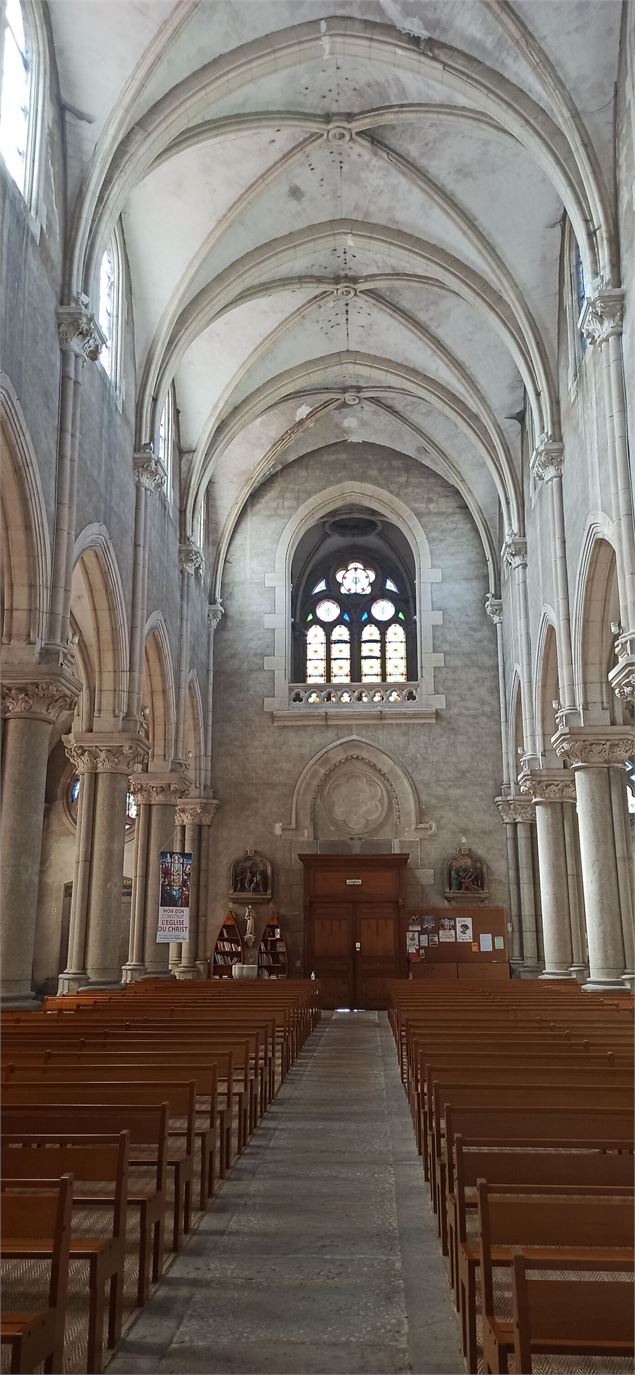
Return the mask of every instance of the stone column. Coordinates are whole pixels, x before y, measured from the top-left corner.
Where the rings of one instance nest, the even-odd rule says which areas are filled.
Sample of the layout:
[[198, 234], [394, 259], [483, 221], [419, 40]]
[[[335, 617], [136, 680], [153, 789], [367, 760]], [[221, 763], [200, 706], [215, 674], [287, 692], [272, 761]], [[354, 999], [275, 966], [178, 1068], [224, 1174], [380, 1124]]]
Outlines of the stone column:
[[513, 799], [498, 797], [495, 802], [505, 826], [507, 853], [509, 899], [510, 904], [509, 911], [511, 928], [510, 963], [516, 968], [520, 968], [523, 962], [521, 913], [516, 822]]
[[622, 766], [635, 747], [635, 731], [631, 728], [598, 726], [562, 729], [552, 738], [556, 754], [568, 760], [575, 776], [582, 874], [586, 913], [590, 973], [586, 989], [622, 988], [626, 965], [617, 853], [613, 820], [610, 771], [612, 766]]
[[535, 478], [546, 485], [550, 509], [552, 533], [553, 573], [556, 607], [556, 638], [560, 705], [558, 717], [560, 723], [565, 725], [577, 722], [578, 716], [575, 700], [571, 635], [569, 590], [567, 566], [565, 524], [562, 475], [563, 467], [563, 444], [543, 434], [539, 439], [531, 459], [531, 471]]
[[[174, 839], [173, 846], [174, 850], [182, 853], [186, 851], [187, 847], [185, 841], [185, 826], [179, 818], [178, 807], [175, 817]], [[169, 949], [168, 962], [171, 975], [176, 976], [181, 964], [181, 957], [182, 947], [181, 943], [173, 942], [169, 942]]]
[[563, 805], [563, 816], [565, 836], [569, 911], [571, 930], [572, 956], [571, 975], [580, 982], [584, 982], [588, 974], [588, 968], [586, 944], [586, 935], [582, 897], [580, 886], [577, 837], [577, 818], [574, 806]]
[[179, 805], [177, 811], [177, 821], [185, 827], [185, 850], [192, 853], [192, 870], [190, 896], [190, 928], [189, 939], [180, 948], [180, 964], [174, 969], [178, 978], [197, 978], [200, 972], [196, 962], [203, 959], [199, 952], [199, 929], [204, 930], [206, 911], [207, 877], [207, 843], [203, 844], [203, 836], [207, 842], [208, 830], [219, 804], [217, 800], [201, 798], [185, 798]]
[[519, 780], [522, 792], [533, 799], [535, 806], [544, 948], [545, 967], [541, 977], [546, 979], [571, 977], [571, 966], [573, 961], [564, 817], [562, 809], [575, 801], [575, 786], [573, 777], [560, 770], [525, 771]]
[[534, 820], [533, 804], [530, 799], [513, 798], [512, 802], [517, 818], [516, 826], [517, 838], [519, 887], [522, 933], [522, 948], [523, 954], [522, 977], [537, 977], [539, 970], [536, 904], [534, 885], [534, 869], [532, 847], [532, 824]]
[[176, 722], [174, 756], [176, 761], [184, 765], [185, 761], [185, 727], [190, 655], [190, 607], [192, 578], [196, 573], [201, 574], [204, 566], [203, 554], [193, 540], [189, 539], [179, 546], [178, 554], [180, 574], [180, 627]]
[[524, 743], [524, 767], [530, 769], [539, 767], [537, 749], [532, 689], [531, 660], [527, 582], [527, 539], [510, 529], [506, 535], [502, 550], [502, 556], [511, 570], [517, 632], [517, 640], [520, 665], [520, 685], [523, 715]]
[[635, 993], [635, 948], [634, 909], [631, 879], [631, 839], [628, 810], [626, 775], [624, 769], [612, 767], [610, 771], [611, 795], [619, 893], [625, 956], [625, 970], [623, 978], [628, 987]]
[[502, 792], [505, 797], [509, 792], [511, 774], [509, 756], [509, 745], [507, 711], [507, 700], [505, 676], [503, 633], [502, 620], [502, 599], [496, 597], [491, 593], [485, 598], [485, 611], [496, 627], [498, 673], [499, 685], [499, 699], [502, 763], [503, 776], [502, 781]]
[[600, 351], [603, 365], [604, 392], [611, 479], [617, 574], [622, 631], [616, 643], [618, 663], [609, 673], [609, 680], [619, 698], [633, 701], [635, 697], [635, 526], [633, 508], [633, 495], [626, 422], [626, 400], [622, 341], [624, 293], [620, 287], [606, 287], [601, 282], [592, 296], [586, 300], [580, 319], [580, 325], [591, 347]]
[[136, 832], [129, 959], [123, 971], [124, 981], [129, 982], [148, 976], [168, 975], [169, 945], [156, 942], [160, 900], [160, 854], [162, 850], [175, 848], [175, 810], [178, 802], [188, 790], [189, 780], [180, 771], [163, 774], [146, 773], [132, 781], [131, 788], [138, 805], [137, 828]]
[[22, 679], [13, 668], [5, 667], [2, 685], [2, 807], [0, 815], [0, 994], [3, 1004], [30, 1003], [39, 882], [45, 792], [51, 725], [72, 714], [81, 687], [67, 670], [55, 672], [32, 665]]
[[73, 992], [85, 985], [119, 986], [122, 976], [119, 958], [125, 829], [125, 809], [130, 773], [147, 762], [148, 744], [141, 736], [116, 736], [91, 732], [63, 738], [67, 752], [81, 778], [77, 828], [75, 873], [69, 932], [69, 965], [60, 977], [59, 993]]
[[149, 443], [133, 455], [133, 467], [135, 483], [135, 508], [132, 604], [130, 623], [130, 661], [129, 682], [126, 715], [126, 727], [135, 729], [139, 714], [143, 674], [144, 632], [146, 617], [148, 568], [147, 515], [148, 495], [163, 490], [167, 477], [166, 470], [159, 458], [154, 455]]

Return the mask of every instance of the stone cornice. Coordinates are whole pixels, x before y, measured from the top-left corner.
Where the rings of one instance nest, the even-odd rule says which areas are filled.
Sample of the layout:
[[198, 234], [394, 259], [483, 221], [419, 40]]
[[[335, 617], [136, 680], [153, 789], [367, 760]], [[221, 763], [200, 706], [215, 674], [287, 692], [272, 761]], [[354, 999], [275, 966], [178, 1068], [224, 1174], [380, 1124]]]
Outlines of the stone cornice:
[[190, 782], [185, 774], [151, 774], [145, 773], [131, 780], [130, 790], [135, 798], [137, 804], [176, 806], [188, 791]]
[[622, 333], [624, 308], [624, 292], [622, 288], [611, 288], [601, 287], [591, 296], [586, 299], [579, 318], [578, 325], [590, 345], [601, 347], [612, 337]]
[[99, 325], [91, 313], [79, 306], [67, 306], [58, 308], [57, 315], [59, 345], [62, 352], [71, 352], [84, 362], [97, 360], [106, 341], [105, 337]]
[[213, 631], [217, 628], [225, 612], [222, 602], [218, 600], [208, 605], [207, 615], [208, 623]]
[[50, 667], [39, 674], [36, 665], [29, 669], [28, 674], [5, 666], [1, 688], [1, 716], [6, 719], [29, 718], [55, 724], [62, 718], [73, 714], [82, 686], [68, 671], [51, 672]]
[[557, 732], [552, 741], [557, 757], [568, 759], [572, 769], [585, 766], [622, 766], [626, 760], [635, 754], [635, 729], [624, 726], [600, 726], [596, 727], [572, 727], [563, 729]]
[[119, 773], [127, 776], [146, 765], [149, 752], [148, 741], [138, 735], [113, 735], [106, 733], [100, 734], [91, 732], [80, 735], [67, 735], [62, 738], [68, 756], [79, 774], [97, 772]]
[[539, 437], [530, 461], [530, 470], [535, 479], [542, 481], [546, 483], [562, 475], [564, 463], [564, 447], [561, 441], [555, 441], [549, 436], [544, 434]]
[[486, 596], [484, 605], [486, 613], [491, 620], [497, 625], [502, 623], [503, 613], [503, 606], [502, 599], [495, 597], [493, 593], [490, 593]]
[[535, 818], [533, 800], [528, 797], [519, 797], [507, 798], [497, 797], [494, 802], [504, 823], [516, 823], [520, 822], [529, 823], [533, 822]]
[[527, 566], [527, 541], [525, 537], [518, 534], [514, 530], [510, 530], [506, 533], [501, 552], [502, 558], [509, 567]]
[[570, 770], [532, 770], [521, 774], [519, 781], [521, 792], [536, 802], [575, 802], [576, 797], [575, 780]]
[[136, 451], [133, 455], [133, 470], [135, 482], [146, 490], [153, 492], [159, 491], [165, 488], [167, 480], [167, 471], [160, 458], [154, 454], [151, 445], [145, 445], [140, 451]]
[[177, 806], [176, 823], [183, 825], [191, 825], [210, 826], [220, 805], [219, 800], [200, 797], [184, 797]]
[[179, 569], [189, 575], [197, 574], [202, 575], [204, 567], [204, 557], [202, 552], [192, 539], [188, 538], [185, 542], [179, 545], [178, 554]]

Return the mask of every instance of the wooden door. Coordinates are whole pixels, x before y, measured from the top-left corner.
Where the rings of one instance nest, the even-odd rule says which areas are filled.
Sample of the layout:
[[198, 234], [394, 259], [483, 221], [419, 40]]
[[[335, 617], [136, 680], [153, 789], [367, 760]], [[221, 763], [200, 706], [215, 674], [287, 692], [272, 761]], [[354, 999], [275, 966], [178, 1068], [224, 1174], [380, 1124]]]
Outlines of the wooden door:
[[354, 905], [341, 902], [315, 902], [312, 907], [310, 962], [312, 968], [321, 984], [323, 1008], [354, 1007], [355, 988], [353, 956], [353, 948], [355, 936]]
[[387, 1007], [387, 981], [400, 975], [399, 932], [399, 907], [397, 902], [356, 903], [355, 1006], [370, 1009], [381, 1009]]

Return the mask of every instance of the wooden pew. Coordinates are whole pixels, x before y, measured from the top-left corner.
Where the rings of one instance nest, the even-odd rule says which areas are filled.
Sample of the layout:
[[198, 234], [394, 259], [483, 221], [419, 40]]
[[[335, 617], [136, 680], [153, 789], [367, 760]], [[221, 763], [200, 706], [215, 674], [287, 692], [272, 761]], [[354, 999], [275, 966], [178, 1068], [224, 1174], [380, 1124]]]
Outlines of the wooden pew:
[[[2, 1143], [2, 1170], [3, 1188], [15, 1188], [44, 1175], [54, 1178], [70, 1172], [75, 1181], [74, 1208], [88, 1205], [76, 1188], [80, 1181], [111, 1185], [112, 1195], [106, 1204], [110, 1217], [109, 1235], [90, 1236], [71, 1228], [70, 1259], [87, 1261], [89, 1269], [87, 1372], [101, 1372], [106, 1291], [109, 1290], [107, 1343], [113, 1348], [121, 1334], [125, 1255], [128, 1176], [129, 1134], [123, 1131], [118, 1137], [85, 1137], [81, 1142], [47, 1136], [4, 1136]], [[52, 1258], [51, 1243], [45, 1240], [34, 1242], [27, 1242], [29, 1256], [37, 1246], [39, 1257]], [[92, 1198], [88, 1206], [96, 1206]]]
[[531, 1263], [520, 1249], [512, 1253], [512, 1328], [514, 1368], [525, 1375], [533, 1375], [533, 1356], [538, 1354], [561, 1355], [571, 1358], [602, 1356], [627, 1358], [635, 1355], [635, 1330], [632, 1285], [626, 1280], [567, 1278], [536, 1279], [526, 1276]]
[[[138, 1210], [140, 1222], [139, 1239], [139, 1270], [137, 1292], [137, 1305], [142, 1306], [149, 1296], [151, 1275], [154, 1282], [158, 1282], [162, 1271], [168, 1140], [168, 1105], [165, 1101], [157, 1105], [84, 1105], [71, 1103], [10, 1106], [3, 1104], [1, 1118], [3, 1135], [37, 1136], [74, 1140], [95, 1135], [96, 1125], [100, 1136], [119, 1135], [123, 1130], [129, 1133], [131, 1153], [137, 1148], [147, 1149], [151, 1158], [142, 1162], [152, 1173], [152, 1182], [145, 1187], [129, 1183], [127, 1205]], [[82, 1199], [103, 1206], [105, 1194], [82, 1194]]]
[[43, 1362], [46, 1372], [62, 1372], [72, 1210], [73, 1180], [67, 1173], [58, 1180], [31, 1181], [34, 1192], [7, 1193], [3, 1198], [1, 1221], [1, 1244], [3, 1256], [9, 1259], [17, 1252], [21, 1260], [29, 1255], [29, 1242], [34, 1246], [36, 1258], [40, 1255], [37, 1249], [45, 1240], [50, 1243], [51, 1265], [47, 1308], [35, 1312], [19, 1313], [4, 1310], [0, 1322], [1, 1343], [10, 1346], [12, 1375], [33, 1371]]

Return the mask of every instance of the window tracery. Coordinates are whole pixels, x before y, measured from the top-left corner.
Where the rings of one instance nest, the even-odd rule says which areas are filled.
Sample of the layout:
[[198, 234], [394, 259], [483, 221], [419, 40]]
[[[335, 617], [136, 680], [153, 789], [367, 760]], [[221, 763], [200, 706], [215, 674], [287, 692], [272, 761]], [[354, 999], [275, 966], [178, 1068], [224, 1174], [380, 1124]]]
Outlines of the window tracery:
[[301, 677], [307, 684], [380, 684], [388, 682], [405, 682], [416, 673], [415, 662], [412, 605], [410, 592], [396, 574], [391, 575], [379, 562], [352, 557], [344, 561], [331, 561], [330, 566], [308, 580], [309, 591], [303, 601], [296, 627], [302, 636], [303, 657]]
[[30, 8], [18, 0], [0, 0], [0, 152], [10, 175], [30, 210], [33, 211], [36, 192], [36, 174], [40, 141], [39, 132], [42, 111], [38, 88], [38, 52], [37, 37]]

